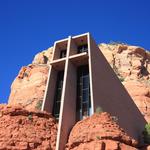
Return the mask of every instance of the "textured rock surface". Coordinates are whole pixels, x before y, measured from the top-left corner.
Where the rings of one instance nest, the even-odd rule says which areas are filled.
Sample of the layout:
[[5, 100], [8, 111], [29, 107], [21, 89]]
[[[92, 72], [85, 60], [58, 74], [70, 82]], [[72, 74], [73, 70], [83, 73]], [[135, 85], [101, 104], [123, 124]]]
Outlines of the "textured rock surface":
[[52, 47], [48, 48], [48, 49], [41, 52], [37, 54], [36, 55], [34, 58], [33, 62], [31, 63], [36, 64], [49, 64], [52, 58], [53, 47]]
[[9, 104], [13, 105], [17, 105], [19, 104], [26, 107], [28, 109], [40, 109], [41, 107], [46, 85], [48, 73], [48, 68], [50, 68], [46, 65], [28, 65], [30, 66], [22, 67], [18, 75], [14, 81], [11, 87], [11, 93], [9, 99]]
[[118, 76], [136, 104], [144, 116], [147, 121], [150, 122], [150, 52], [146, 51], [142, 48], [135, 46], [130, 46], [122, 44], [118, 44], [117, 43], [113, 44], [100, 44], [99, 46], [104, 55]]
[[114, 117], [112, 117], [107, 113], [103, 112], [105, 113], [97, 114], [95, 114], [83, 120], [78, 122], [73, 128], [70, 134], [68, 142], [66, 146], [66, 150], [112, 150], [134, 150], [138, 148], [134, 148], [138, 145], [137, 141], [136, 141], [127, 135], [117, 124]]
[[57, 125], [54, 118], [49, 114], [45, 112], [33, 111], [35, 112], [29, 111], [28, 111], [20, 107], [12, 107], [4, 105], [0, 105], [0, 150], [55, 150], [56, 140], [57, 129]]
[[139, 109], [142, 113], [147, 121], [150, 122], [150, 88], [143, 83], [140, 82], [135, 80], [132, 81], [132, 80], [128, 81], [123, 83], [126, 88], [130, 94], [134, 101], [138, 107]]

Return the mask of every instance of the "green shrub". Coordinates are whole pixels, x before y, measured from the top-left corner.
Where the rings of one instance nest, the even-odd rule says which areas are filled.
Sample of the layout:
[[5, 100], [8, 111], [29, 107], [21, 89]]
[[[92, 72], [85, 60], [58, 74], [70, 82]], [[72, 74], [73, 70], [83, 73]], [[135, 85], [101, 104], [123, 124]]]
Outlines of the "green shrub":
[[119, 79], [122, 83], [125, 79], [124, 78], [120, 76]]
[[96, 113], [99, 114], [103, 112], [103, 110], [99, 105], [96, 109]]
[[100, 136], [96, 136], [96, 139], [101, 140], [101, 137]]
[[37, 110], [41, 110], [43, 101], [41, 100], [39, 100], [36, 105], [35, 107]]
[[143, 132], [144, 140], [145, 143], [150, 144], [150, 123], [147, 123], [145, 126], [145, 128]]
[[116, 122], [118, 122], [118, 117], [114, 116], [112, 116], [112, 120]]
[[33, 116], [31, 115], [32, 114], [28, 115], [28, 120], [32, 121], [33, 120]]

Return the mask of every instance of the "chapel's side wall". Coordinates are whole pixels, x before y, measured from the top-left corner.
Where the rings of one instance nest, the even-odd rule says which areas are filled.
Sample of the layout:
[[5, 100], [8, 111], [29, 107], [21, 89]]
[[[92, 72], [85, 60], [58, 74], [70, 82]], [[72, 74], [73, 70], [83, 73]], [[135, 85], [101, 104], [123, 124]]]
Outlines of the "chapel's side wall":
[[108, 112], [112, 115], [117, 117], [118, 118], [118, 122], [123, 129], [131, 136], [136, 139], [138, 139], [140, 134], [142, 133], [145, 123], [146, 123], [143, 116], [133, 101], [113, 70], [110, 66], [106, 59], [103, 55], [102, 53], [97, 46], [95, 42], [89, 34], [90, 45], [89, 46], [90, 54], [89, 54], [91, 58], [90, 60], [91, 66], [92, 89], [93, 101], [94, 105], [94, 109], [95, 111], [97, 107], [102, 107], [103, 110]]

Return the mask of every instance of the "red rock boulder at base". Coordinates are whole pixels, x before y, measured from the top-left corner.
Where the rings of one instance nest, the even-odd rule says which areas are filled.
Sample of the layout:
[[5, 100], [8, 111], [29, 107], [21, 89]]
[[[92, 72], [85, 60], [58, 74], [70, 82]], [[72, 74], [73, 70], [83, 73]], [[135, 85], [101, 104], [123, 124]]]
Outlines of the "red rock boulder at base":
[[0, 150], [55, 150], [56, 141], [57, 129], [57, 125], [55, 119], [49, 114], [45, 112], [35, 111], [28, 111], [20, 107], [15, 107], [3, 105], [0, 105]]
[[137, 148], [138, 142], [127, 135], [122, 128], [121, 129], [117, 123], [116, 124], [116, 119], [115, 117], [111, 117], [110, 114], [104, 112], [104, 113], [99, 114], [95, 114], [90, 117], [87, 117], [87, 118], [83, 120], [78, 122], [73, 128], [70, 134], [68, 142], [66, 146], [66, 150], [137, 150]]

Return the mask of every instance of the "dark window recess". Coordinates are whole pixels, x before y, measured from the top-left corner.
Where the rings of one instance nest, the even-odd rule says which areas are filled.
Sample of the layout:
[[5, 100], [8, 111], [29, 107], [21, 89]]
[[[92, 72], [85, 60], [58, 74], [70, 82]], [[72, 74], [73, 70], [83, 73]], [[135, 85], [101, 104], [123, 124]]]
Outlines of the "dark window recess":
[[82, 66], [78, 67], [77, 72], [77, 101], [76, 106], [77, 116], [77, 120], [79, 120], [83, 119], [84, 116], [89, 116], [90, 114], [91, 103], [90, 102], [90, 92], [89, 77], [89, 72], [87, 64], [86, 66]]
[[59, 117], [60, 110], [61, 100], [61, 96], [62, 92], [63, 82], [64, 71], [60, 71], [59, 73], [58, 71], [56, 86], [55, 95], [54, 100], [53, 111], [53, 115], [58, 121]]
[[89, 45], [86, 44], [78, 46], [78, 53], [87, 52], [88, 50], [88, 46]]
[[60, 58], [62, 58], [66, 57], [66, 50], [61, 50], [60, 53]]

